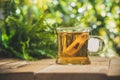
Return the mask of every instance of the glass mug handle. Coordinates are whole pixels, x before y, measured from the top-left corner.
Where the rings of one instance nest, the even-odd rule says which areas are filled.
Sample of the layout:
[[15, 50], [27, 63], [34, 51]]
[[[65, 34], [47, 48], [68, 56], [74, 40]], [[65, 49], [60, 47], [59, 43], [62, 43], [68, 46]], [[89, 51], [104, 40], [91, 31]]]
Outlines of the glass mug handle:
[[97, 36], [91, 36], [88, 41], [88, 47], [89, 55], [96, 55], [100, 54], [100, 50], [101, 51], [104, 49], [105, 45], [104, 41], [101, 37]]

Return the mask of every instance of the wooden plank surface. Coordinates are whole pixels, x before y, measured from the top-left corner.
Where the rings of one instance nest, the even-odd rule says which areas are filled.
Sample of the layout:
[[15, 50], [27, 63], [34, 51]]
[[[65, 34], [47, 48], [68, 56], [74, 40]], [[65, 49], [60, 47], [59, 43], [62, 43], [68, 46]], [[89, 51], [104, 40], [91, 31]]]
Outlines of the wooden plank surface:
[[19, 60], [13, 59], [15, 60], [11, 59], [12, 60], [8, 59], [4, 60], [5, 59], [1, 60], [0, 61], [1, 65], [0, 66], [0, 73], [8, 73], [12, 72], [10, 73], [17, 72], [35, 72], [44, 68], [50, 65], [51, 65], [55, 64], [54, 59], [44, 59], [36, 61], [27, 61]]
[[116, 58], [113, 58], [111, 59], [109, 69], [107, 74], [108, 76], [108, 80], [120, 80], [120, 57]]
[[116, 58], [108, 58], [94, 57], [90, 57], [91, 64], [89, 65], [61, 65], [55, 64], [55, 59], [45, 59], [34, 61], [27, 61], [15, 59], [0, 59], [0, 80], [120, 80], [120, 57]]
[[34, 76], [35, 78], [34, 72], [38, 71], [36, 70], [41, 70], [46, 67], [50, 65], [54, 64], [54, 59], [46, 59], [35, 61], [27, 61], [12, 59], [0, 59], [0, 64], [1, 62], [0, 69], [0, 80], [35, 80]]
[[36, 73], [36, 80], [106, 80], [107, 78], [106, 74], [107, 74], [109, 66], [109, 60], [108, 58], [104, 58], [94, 57], [96, 58], [91, 57], [90, 59], [92, 63], [90, 64], [92, 65], [53, 65], [46, 68], [42, 70], [40, 70], [37, 72]]
[[0, 80], [34, 80], [34, 76], [35, 77], [33, 72], [21, 72], [17, 73], [15, 72], [13, 73], [0, 73]]

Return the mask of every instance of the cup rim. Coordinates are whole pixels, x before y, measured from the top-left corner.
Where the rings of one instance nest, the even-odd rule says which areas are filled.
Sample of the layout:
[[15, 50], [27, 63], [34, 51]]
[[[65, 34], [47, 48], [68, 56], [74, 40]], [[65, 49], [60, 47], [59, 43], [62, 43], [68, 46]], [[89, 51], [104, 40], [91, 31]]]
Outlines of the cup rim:
[[89, 27], [57, 27], [56, 30], [58, 32], [90, 32], [91, 30], [91, 28]]

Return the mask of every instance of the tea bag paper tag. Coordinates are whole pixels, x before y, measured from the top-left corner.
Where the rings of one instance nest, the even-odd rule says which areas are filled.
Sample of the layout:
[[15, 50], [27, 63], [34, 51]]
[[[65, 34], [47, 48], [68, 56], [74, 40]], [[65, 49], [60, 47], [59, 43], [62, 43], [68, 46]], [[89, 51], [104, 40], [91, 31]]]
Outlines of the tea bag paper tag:
[[91, 52], [97, 52], [99, 48], [99, 40], [94, 38], [90, 38], [88, 41], [88, 50]]

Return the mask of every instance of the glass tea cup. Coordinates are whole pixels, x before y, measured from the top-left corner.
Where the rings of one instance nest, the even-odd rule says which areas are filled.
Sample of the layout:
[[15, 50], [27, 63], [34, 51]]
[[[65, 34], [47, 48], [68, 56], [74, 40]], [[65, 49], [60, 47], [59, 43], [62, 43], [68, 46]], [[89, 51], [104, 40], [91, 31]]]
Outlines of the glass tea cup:
[[[104, 45], [103, 44], [104, 42], [100, 37], [96, 36], [92, 36], [91, 38], [89, 34], [91, 30], [90, 28], [73, 27], [67, 27], [59, 28], [61, 27], [57, 28], [56, 27], [57, 32], [58, 48], [58, 56], [56, 62], [56, 63], [61, 64], [90, 64], [90, 61], [88, 55], [89, 52], [98, 52], [102, 50]], [[88, 41], [92, 39], [95, 39], [99, 41], [98, 45], [100, 45], [97, 48], [97, 50], [94, 50], [94, 47], [92, 50], [92, 47], [88, 45], [88, 43], [93, 45], [95, 44], [90, 41]], [[97, 46], [92, 46], [95, 47]]]

